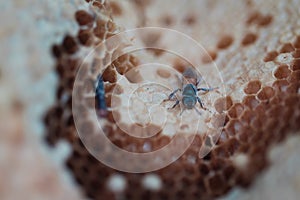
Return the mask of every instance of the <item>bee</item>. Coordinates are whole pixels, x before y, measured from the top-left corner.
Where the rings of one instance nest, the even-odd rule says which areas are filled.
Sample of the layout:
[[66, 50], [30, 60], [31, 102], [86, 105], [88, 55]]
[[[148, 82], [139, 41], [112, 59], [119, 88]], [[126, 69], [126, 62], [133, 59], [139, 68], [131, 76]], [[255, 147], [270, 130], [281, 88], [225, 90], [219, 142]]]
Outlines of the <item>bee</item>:
[[95, 96], [97, 104], [96, 107], [97, 111], [96, 111], [98, 116], [101, 117], [106, 117], [107, 115], [107, 108], [105, 98], [105, 91], [104, 84], [101, 73], [100, 75], [98, 75], [95, 85]]
[[203, 104], [198, 94], [199, 91], [204, 91], [205, 93], [204, 94], [210, 91], [217, 89], [218, 88], [197, 88], [198, 84], [200, 83], [201, 79], [197, 74], [193, 68], [187, 68], [182, 74], [182, 78], [181, 80], [182, 84], [182, 88], [179, 88], [173, 91], [166, 100], [172, 100], [176, 97], [176, 103], [170, 108], [168, 109], [172, 109], [179, 105], [180, 101], [176, 96], [175, 97], [176, 93], [180, 91], [182, 94], [181, 101], [183, 106], [183, 110], [181, 111], [180, 115], [187, 109], [193, 109], [200, 115], [201, 115], [200, 111], [194, 106], [198, 103], [199, 103], [202, 109], [207, 110], [203, 105]]

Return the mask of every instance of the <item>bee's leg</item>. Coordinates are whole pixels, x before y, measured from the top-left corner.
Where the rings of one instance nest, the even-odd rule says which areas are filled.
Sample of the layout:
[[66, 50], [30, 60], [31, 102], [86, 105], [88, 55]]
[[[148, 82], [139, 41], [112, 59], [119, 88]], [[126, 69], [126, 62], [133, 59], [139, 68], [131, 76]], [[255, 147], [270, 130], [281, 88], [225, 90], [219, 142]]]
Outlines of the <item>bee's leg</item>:
[[178, 100], [176, 100], [176, 103], [170, 108], [168, 109], [173, 109], [174, 108], [178, 105], [180, 101]]
[[200, 98], [197, 96], [197, 100], [200, 105], [202, 109], [205, 109], [202, 103]]
[[172, 99], [177, 92], [182, 90], [179, 88], [175, 90], [169, 95], [168, 100]]
[[205, 94], [209, 92], [210, 91], [212, 91], [219, 88], [217, 87], [215, 88], [197, 88], [197, 91], [203, 91], [205, 92], [201, 94]]
[[200, 115], [201, 115], [200, 111], [195, 107], [194, 106], [194, 110]]
[[198, 97], [197, 96], [197, 100], [201, 107], [201, 108], [210, 112], [211, 112], [211, 111], [203, 106], [203, 103], [202, 103], [200, 98]]

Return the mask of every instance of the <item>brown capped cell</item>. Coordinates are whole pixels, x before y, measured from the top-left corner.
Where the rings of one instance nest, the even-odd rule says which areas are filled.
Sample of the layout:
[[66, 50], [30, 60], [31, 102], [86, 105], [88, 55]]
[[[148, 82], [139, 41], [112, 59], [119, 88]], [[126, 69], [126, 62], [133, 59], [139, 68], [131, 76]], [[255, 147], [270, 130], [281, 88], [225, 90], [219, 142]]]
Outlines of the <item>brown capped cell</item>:
[[94, 33], [96, 37], [97, 37], [102, 40], [104, 39], [105, 35], [106, 31], [107, 33], [106, 26], [106, 22], [102, 20], [97, 20], [96, 25], [96, 26], [93, 30]]
[[299, 49], [300, 47], [300, 35], [298, 35], [294, 43], [293, 44], [294, 47]]
[[222, 113], [223, 111], [227, 111], [233, 104], [232, 100], [230, 96], [225, 96], [227, 97], [223, 97], [218, 99], [214, 102], [214, 106], [217, 112]]
[[165, 146], [170, 143], [171, 140], [170, 137], [166, 136], [160, 136], [156, 142], [155, 141], [154, 147], [155, 149], [159, 149], [164, 147]]
[[263, 87], [261, 91], [259, 92], [257, 96], [259, 100], [263, 100], [262, 101], [271, 99], [274, 95], [275, 93], [274, 89], [272, 87], [266, 86], [267, 87]]
[[236, 169], [231, 165], [227, 165], [222, 172], [225, 179], [226, 180], [228, 180], [234, 176], [236, 172]]
[[226, 145], [227, 145], [227, 149], [230, 155], [233, 155], [237, 150], [238, 148], [239, 150], [240, 142], [235, 138], [231, 138]]
[[121, 117], [119, 112], [115, 111], [111, 112], [108, 112], [107, 118], [111, 123], [115, 123], [115, 122], [120, 120], [120, 116]]
[[77, 22], [80, 26], [88, 25], [89, 26], [93, 24], [93, 20], [94, 20], [93, 16], [86, 11], [84, 10], [78, 10], [75, 14], [75, 18]]
[[125, 73], [129, 70], [128, 67], [129, 67], [127, 63], [118, 63], [120, 64], [116, 65], [115, 64], [117, 72], [121, 75], [127, 74]]
[[82, 29], [80, 31], [79, 29], [79, 33], [78, 31], [77, 37], [80, 43], [85, 46], [89, 46], [92, 45], [93, 41], [93, 36], [90, 30], [86, 30]]
[[117, 73], [115, 69], [113, 67], [109, 66], [110, 67], [107, 67], [104, 71], [102, 75], [104, 81], [109, 81], [107, 82], [113, 83], [117, 82]]
[[62, 53], [62, 50], [60, 46], [55, 44], [55, 45], [52, 46], [52, 55], [57, 58], [61, 57]]
[[174, 22], [174, 21], [172, 17], [173, 16], [168, 15], [166, 15], [161, 18], [161, 23], [165, 26], [171, 26]]
[[257, 24], [260, 26], [266, 26], [272, 23], [273, 19], [273, 16], [271, 15], [260, 15], [257, 19]]
[[251, 33], [247, 33], [242, 40], [241, 44], [244, 46], [247, 46], [254, 43], [256, 41], [257, 37], [257, 35], [253, 33], [249, 32]]
[[291, 43], [288, 43], [284, 44], [280, 50], [280, 53], [286, 53], [293, 52], [295, 49]]
[[300, 59], [294, 59], [292, 63], [291, 64], [291, 68], [293, 71], [300, 70]]
[[259, 104], [259, 102], [255, 97], [254, 95], [248, 95], [244, 97], [243, 100], [243, 104], [249, 108], [251, 109], [255, 109]]
[[272, 85], [274, 89], [281, 92], [285, 92], [286, 91], [289, 84], [290, 83], [286, 80], [276, 80]]
[[294, 93], [298, 93], [298, 89], [300, 88], [300, 82], [297, 83], [299, 84], [295, 83], [291, 83], [287, 88], [287, 92], [291, 94]]
[[250, 186], [252, 181], [253, 181], [252, 177], [255, 177], [255, 173], [254, 175], [252, 171], [247, 171], [248, 173], [246, 174], [241, 172], [237, 173], [236, 180], [236, 185], [238, 185], [242, 187], [247, 188]]
[[288, 65], [284, 64], [279, 66], [278, 66], [274, 73], [274, 76], [278, 79], [282, 79], [286, 78], [290, 75], [291, 71], [289, 69]]
[[251, 110], [246, 109], [242, 114], [240, 118], [241, 121], [246, 124], [251, 124], [249, 123], [255, 119], [255, 115], [253, 111]]
[[121, 6], [120, 7], [119, 3], [115, 2], [110, 2], [109, 5], [111, 9], [114, 16], [118, 16], [122, 15], [122, 11], [123, 13]]
[[[241, 143], [241, 145], [239, 147], [238, 152], [247, 154], [249, 152], [250, 148], [251, 145], [248, 143]], [[249, 137], [251, 136], [247, 135], [248, 139], [249, 142]]]
[[207, 187], [209, 188], [210, 193], [214, 196], [220, 195], [224, 193], [228, 188], [226, 187], [228, 187], [226, 182], [223, 178], [219, 173], [216, 173], [216, 174], [208, 178], [208, 183]]
[[261, 82], [258, 80], [252, 80], [254, 81], [250, 81], [245, 87], [244, 90], [245, 94], [255, 94], [260, 90], [261, 86]]
[[226, 162], [225, 158], [219, 157], [213, 157], [213, 158], [210, 164], [211, 170], [216, 171], [221, 171], [224, 167], [226, 163]]
[[292, 95], [288, 96], [285, 100], [285, 105], [289, 107], [290, 106], [296, 105], [299, 101], [299, 96], [295, 95]]
[[242, 143], [248, 143], [249, 136], [247, 132], [243, 132], [241, 133], [237, 136], [238, 140]]
[[271, 51], [267, 53], [263, 60], [265, 62], [267, 62], [274, 61], [277, 56], [279, 55], [277, 51]]
[[216, 60], [217, 56], [217, 52], [215, 51], [208, 51], [207, 54], [204, 55], [201, 59], [202, 59], [202, 63], [206, 64], [209, 63], [214, 62], [212, 61]]
[[171, 74], [168, 70], [164, 69], [157, 69], [156, 72], [157, 75], [163, 78], [168, 78], [172, 75]]
[[214, 157], [218, 157], [225, 158], [229, 157], [229, 152], [228, 154], [227, 148], [225, 144], [221, 144], [223, 145], [220, 145], [213, 149], [212, 153]]
[[65, 76], [65, 66], [63, 64], [59, 63], [57, 63], [55, 67], [55, 69], [57, 73], [60, 77], [61, 78]]
[[292, 54], [293, 57], [296, 58], [300, 58], [300, 49], [296, 49], [298, 50], [295, 50]]
[[[268, 115], [268, 117], [274, 118], [274, 119], [271, 119], [267, 121], [267, 123], [266, 127], [268, 127], [268, 123], [270, 127], [269, 126], [269, 128], [273, 127], [271, 128], [275, 128], [277, 125], [278, 127], [277, 120], [275, 120], [275, 115], [276, 116], [280, 116], [282, 112], [285, 109], [282, 106], [278, 105], [273, 105], [275, 106], [271, 106], [273, 107], [269, 109], [266, 114]], [[271, 123], [272, 122], [274, 123]]]
[[233, 37], [229, 35], [225, 35], [222, 37], [221, 38], [217, 44], [217, 48], [221, 49], [225, 49], [229, 47], [233, 42]]
[[73, 37], [69, 35], [65, 36], [65, 37], [62, 44], [64, 50], [69, 54], [74, 54], [79, 48], [74, 37]]
[[184, 23], [190, 26], [194, 25], [196, 23], [197, 19], [197, 18], [194, 14], [190, 14], [184, 18]]
[[247, 22], [245, 23], [249, 25], [254, 23], [258, 21], [258, 20], [261, 16], [261, 15], [258, 11], [254, 11], [256, 12], [251, 13], [248, 17], [246, 21]]
[[238, 118], [242, 113], [244, 109], [244, 106], [240, 103], [236, 103], [229, 109], [228, 114], [230, 118]]
[[298, 71], [292, 71], [290, 77], [289, 75], [288, 81], [292, 83], [299, 83], [300, 77], [300, 70], [296, 70]]
[[204, 163], [200, 163], [202, 164], [199, 164], [199, 171], [201, 175], [207, 175], [208, 174], [210, 170], [208, 166]]
[[241, 131], [243, 127], [243, 125], [239, 120], [233, 119], [234, 120], [230, 120], [225, 127], [226, 134], [229, 136], [233, 136], [234, 137], [237, 133]]
[[174, 63], [173, 62], [174, 68], [174, 69], [181, 73], [183, 73], [187, 68], [189, 66], [188, 63], [184, 62], [180, 59], [176, 59]]

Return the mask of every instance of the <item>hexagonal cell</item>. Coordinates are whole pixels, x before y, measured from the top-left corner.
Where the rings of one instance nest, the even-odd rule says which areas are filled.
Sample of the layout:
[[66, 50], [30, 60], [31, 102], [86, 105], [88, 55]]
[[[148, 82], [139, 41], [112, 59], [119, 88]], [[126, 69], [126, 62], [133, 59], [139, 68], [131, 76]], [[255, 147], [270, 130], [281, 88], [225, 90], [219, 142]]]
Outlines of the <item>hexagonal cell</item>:
[[255, 109], [259, 104], [259, 102], [255, 97], [254, 95], [248, 95], [244, 97], [243, 100], [243, 104], [249, 108], [251, 109]]
[[291, 74], [288, 79], [289, 82], [293, 83], [298, 84], [300, 79], [300, 69], [299, 71], [295, 71], [291, 72]]
[[291, 94], [294, 93], [294, 94], [298, 93], [300, 86], [299, 82], [298, 84], [296, 83], [291, 83], [287, 88], [287, 92]]
[[216, 174], [210, 177], [208, 177], [207, 182], [207, 187], [208, 187], [210, 192], [213, 196], [217, 196], [223, 194], [224, 192], [224, 191], [228, 190], [228, 186], [227, 183], [221, 175], [222, 174], [217, 173]]
[[250, 124], [255, 118], [256, 117], [254, 111], [247, 109], [245, 109], [240, 118], [241, 121], [246, 124]]
[[272, 85], [274, 89], [281, 92], [285, 92], [286, 91], [289, 84], [290, 83], [286, 80], [276, 80]]
[[260, 90], [261, 86], [261, 82], [258, 80], [255, 80], [251, 81], [245, 86], [244, 91], [246, 94], [255, 94]]
[[221, 38], [217, 44], [217, 48], [221, 49], [225, 49], [229, 47], [233, 42], [233, 37], [229, 35], [225, 35], [222, 37]]
[[267, 26], [272, 23], [273, 19], [273, 16], [271, 15], [262, 15], [258, 18], [257, 23], [259, 26]]
[[243, 125], [239, 120], [233, 119], [229, 121], [225, 127], [225, 130], [228, 136], [235, 136], [238, 132], [242, 130]]
[[274, 73], [274, 76], [278, 79], [282, 79], [286, 78], [290, 75], [291, 71], [289, 69], [288, 65], [284, 65], [286, 64], [278, 66]]
[[242, 113], [244, 109], [244, 106], [240, 103], [236, 103], [229, 109], [228, 114], [230, 118], [238, 118]]
[[296, 48], [300, 48], [300, 37], [299, 34], [293, 44], [294, 47]]
[[114, 69], [110, 66], [108, 67], [107, 67], [104, 71], [102, 75], [103, 79], [103, 81], [107, 81], [111, 83], [113, 83], [117, 82], [117, 73], [115, 69]]
[[229, 139], [227, 144], [225, 145], [227, 145], [227, 149], [230, 155], [232, 155], [239, 149], [240, 143], [236, 138], [232, 138], [230, 139]]
[[270, 51], [272, 52], [268, 52], [266, 56], [264, 57], [263, 61], [266, 62], [274, 61], [277, 56], [279, 55], [277, 51]]
[[296, 49], [298, 50], [295, 50], [292, 54], [294, 58], [300, 58], [300, 49]]
[[78, 31], [77, 36], [78, 39], [80, 43], [81, 44], [85, 46], [91, 46], [94, 41], [94, 39], [91, 31], [90, 30], [82, 29]]
[[217, 112], [222, 113], [227, 110], [231, 107], [233, 103], [231, 98], [230, 96], [226, 96], [226, 97], [219, 98], [214, 102], [214, 106]]
[[204, 55], [202, 58], [202, 62], [205, 64], [213, 62], [215, 59], [216, 61], [217, 56], [217, 52], [215, 51], [209, 50], [211, 51], [206, 52], [208, 53], [208, 55]]
[[284, 44], [280, 50], [280, 53], [286, 53], [293, 52], [295, 49], [291, 43], [288, 43]]
[[86, 11], [84, 10], [78, 10], [77, 12], [76, 10], [75, 17], [75, 18], [77, 22], [80, 26], [90, 26], [92, 25], [94, 21], [94, 17]]
[[163, 78], [167, 78], [166, 79], [170, 77], [171, 75], [171, 74], [168, 70], [164, 69], [157, 69], [156, 73], [158, 73], [156, 74]]
[[69, 54], [74, 54], [78, 49], [79, 48], [75, 39], [73, 39], [75, 38], [69, 35], [66, 35], [62, 43], [62, 46], [64, 50], [65, 51]]
[[300, 70], [300, 59], [294, 59], [292, 63], [291, 64], [291, 68], [293, 71]]
[[250, 32], [246, 34], [242, 40], [241, 44], [244, 46], [247, 46], [254, 43], [256, 41], [257, 37], [257, 35], [253, 33]]
[[257, 96], [259, 100], [263, 101], [271, 99], [274, 95], [275, 93], [274, 89], [272, 87], [266, 86], [267, 87], [263, 87], [261, 91], [259, 92]]

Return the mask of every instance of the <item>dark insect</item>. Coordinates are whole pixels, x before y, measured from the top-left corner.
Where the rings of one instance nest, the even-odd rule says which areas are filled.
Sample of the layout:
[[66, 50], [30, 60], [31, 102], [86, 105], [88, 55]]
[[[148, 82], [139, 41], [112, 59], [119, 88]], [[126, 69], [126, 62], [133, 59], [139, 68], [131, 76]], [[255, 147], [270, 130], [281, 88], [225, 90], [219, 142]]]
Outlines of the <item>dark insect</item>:
[[[197, 102], [199, 103], [202, 109], [207, 110], [203, 105], [203, 104], [198, 94], [199, 91], [203, 91], [207, 93], [208, 92], [218, 88], [197, 88], [198, 85], [201, 80], [201, 78], [199, 78], [197, 74], [192, 68], [188, 68], [183, 72], [182, 77], [182, 89], [180, 88], [177, 89], [172, 92], [169, 96], [167, 100], [172, 100], [175, 95], [178, 91], [182, 92], [182, 96], [181, 100], [184, 107], [180, 115], [184, 112], [185, 109], [192, 109], [194, 108], [199, 115], [201, 113], [200, 112], [195, 106]], [[176, 98], [176, 103], [169, 109], [172, 109], [176, 107], [180, 102], [180, 100]]]
[[97, 111], [96, 111], [98, 116], [101, 117], [106, 117], [107, 115], [107, 108], [105, 100], [105, 92], [104, 83], [102, 77], [102, 75], [98, 75], [95, 87], [95, 96], [97, 105], [96, 106]]

